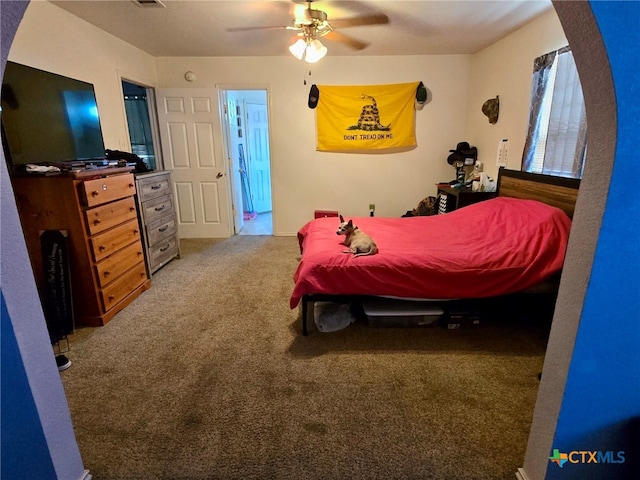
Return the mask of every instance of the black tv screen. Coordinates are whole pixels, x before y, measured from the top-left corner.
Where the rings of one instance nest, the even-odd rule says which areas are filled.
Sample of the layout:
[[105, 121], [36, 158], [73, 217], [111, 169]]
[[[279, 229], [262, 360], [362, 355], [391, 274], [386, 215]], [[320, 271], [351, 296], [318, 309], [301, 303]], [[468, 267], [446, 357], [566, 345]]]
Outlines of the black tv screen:
[[2, 140], [5, 154], [11, 165], [54, 163], [101, 158], [105, 157], [104, 145], [93, 85], [88, 83], [66, 77], [12, 62], [7, 62], [2, 84], [1, 97]]

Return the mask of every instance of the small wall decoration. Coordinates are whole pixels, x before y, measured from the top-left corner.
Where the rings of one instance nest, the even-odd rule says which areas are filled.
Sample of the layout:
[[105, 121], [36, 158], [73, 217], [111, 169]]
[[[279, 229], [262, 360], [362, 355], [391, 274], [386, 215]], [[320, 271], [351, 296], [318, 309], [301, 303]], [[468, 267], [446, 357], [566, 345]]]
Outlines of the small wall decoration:
[[496, 96], [495, 98], [487, 100], [482, 107], [482, 112], [488, 117], [490, 125], [497, 123], [499, 115], [499, 96]]

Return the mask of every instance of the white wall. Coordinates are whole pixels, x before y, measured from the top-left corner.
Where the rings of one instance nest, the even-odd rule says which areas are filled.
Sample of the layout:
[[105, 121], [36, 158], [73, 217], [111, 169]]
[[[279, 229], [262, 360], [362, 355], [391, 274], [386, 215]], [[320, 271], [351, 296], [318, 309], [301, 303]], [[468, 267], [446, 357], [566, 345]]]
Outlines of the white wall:
[[[292, 57], [242, 58], [157, 58], [158, 87], [212, 87], [217, 85], [245, 87], [249, 84], [268, 85], [270, 94], [272, 173], [275, 235], [293, 235], [304, 223], [313, 218], [314, 209], [338, 210], [346, 216], [367, 216], [369, 203], [375, 203], [378, 216], [398, 216], [415, 207], [423, 197], [435, 194], [435, 182], [454, 178], [454, 171], [446, 162], [447, 153], [464, 135], [469, 65], [469, 56], [333, 57], [329, 55], [313, 68], [310, 78], [305, 64]], [[408, 152], [372, 155], [317, 152], [315, 138], [315, 111], [308, 108], [308, 93], [312, 83], [333, 85], [401, 83], [422, 80], [433, 95], [433, 101], [416, 113], [417, 148]], [[196, 81], [189, 83], [184, 80], [184, 72], [191, 70], [197, 75]]]
[[[497, 173], [496, 159], [498, 142], [505, 138], [509, 139], [508, 168], [520, 170], [523, 152], [528, 127], [531, 85], [534, 59], [541, 55], [558, 49], [568, 44], [555, 10], [549, 11], [510, 35], [479, 52], [472, 57], [468, 96], [469, 100], [467, 114], [467, 135], [470, 143], [478, 148], [478, 158], [484, 165], [484, 170], [490, 175], [496, 177]], [[499, 94], [500, 106], [499, 121], [492, 125], [481, 111], [483, 103]]]
[[104, 140], [106, 148], [130, 151], [130, 145], [122, 92], [121, 77], [151, 86], [156, 83], [155, 58], [87, 23], [48, 2], [32, 1], [27, 8], [25, 15], [17, 30], [15, 38], [9, 53], [9, 60], [94, 84]]
[[[535, 57], [566, 44], [561, 27], [553, 10], [509, 36], [475, 55], [447, 55], [384, 57], [340, 57], [328, 55], [309, 72], [308, 67], [292, 57], [231, 57], [154, 58], [47, 2], [32, 2], [18, 31], [8, 58], [21, 63], [93, 83], [95, 85], [106, 148], [129, 150], [129, 143], [120, 82], [121, 77], [153, 87], [207, 87], [244, 88], [254, 85], [269, 89], [272, 160], [272, 188], [274, 212], [274, 234], [293, 236], [303, 224], [313, 218], [314, 209], [337, 210], [347, 216], [366, 216], [370, 202], [376, 204], [376, 215], [396, 217], [415, 207], [423, 197], [436, 194], [434, 183], [454, 178], [454, 170], [445, 162], [450, 150], [460, 141], [468, 141], [479, 148], [479, 157], [490, 173], [495, 173], [496, 142], [503, 137], [510, 140], [509, 168], [519, 168], [527, 128], [532, 65]], [[387, 154], [345, 154], [315, 151], [315, 112], [307, 107], [310, 84], [337, 85], [401, 83], [422, 80], [429, 91], [429, 101], [421, 111], [416, 111], [417, 148], [406, 152]], [[480, 110], [484, 100], [500, 95], [501, 111], [498, 123], [491, 126]], [[184, 74], [188, 69], [197, 75], [195, 82], [186, 82]], [[220, 131], [215, 140], [223, 142]], [[215, 151], [224, 152], [219, 144]]]

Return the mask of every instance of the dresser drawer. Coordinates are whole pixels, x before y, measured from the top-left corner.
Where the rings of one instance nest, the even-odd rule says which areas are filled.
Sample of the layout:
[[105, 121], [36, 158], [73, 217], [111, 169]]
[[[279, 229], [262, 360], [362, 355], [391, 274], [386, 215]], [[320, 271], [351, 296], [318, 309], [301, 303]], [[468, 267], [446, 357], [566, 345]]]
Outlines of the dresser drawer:
[[148, 251], [149, 255], [150, 267], [152, 271], [158, 266], [172, 258], [178, 256], [179, 252], [176, 236], [174, 236], [152, 247], [150, 247]]
[[81, 193], [81, 197], [84, 197], [86, 206], [91, 207], [99, 205], [129, 196], [133, 196], [136, 192], [134, 178], [132, 174], [125, 174], [123, 175], [116, 175], [82, 182], [79, 186]]
[[171, 195], [166, 195], [143, 203], [143, 216], [146, 225], [154, 222], [169, 214], [173, 214], [173, 203]]
[[144, 258], [144, 253], [140, 242], [135, 242], [103, 260], [95, 265], [99, 286], [104, 287], [115, 280], [138, 263]]
[[142, 202], [161, 196], [171, 194], [171, 187], [168, 173], [163, 175], [156, 175], [149, 178], [142, 178], [138, 177], [138, 194]]
[[140, 231], [137, 217], [122, 225], [107, 231], [90, 239], [90, 246], [92, 251], [93, 259], [97, 262], [116, 252], [122, 248], [134, 242], [140, 242]]
[[137, 215], [134, 197], [129, 197], [106, 205], [93, 208], [85, 211], [86, 224], [89, 235], [94, 235], [129, 220], [137, 218]]
[[100, 294], [103, 304], [104, 309], [108, 310], [116, 305], [140, 285], [148, 279], [144, 262], [141, 262], [103, 289], [100, 290]]
[[177, 229], [175, 217], [176, 216], [172, 215], [146, 226], [148, 245], [152, 246], [160, 242], [165, 238], [175, 235]]

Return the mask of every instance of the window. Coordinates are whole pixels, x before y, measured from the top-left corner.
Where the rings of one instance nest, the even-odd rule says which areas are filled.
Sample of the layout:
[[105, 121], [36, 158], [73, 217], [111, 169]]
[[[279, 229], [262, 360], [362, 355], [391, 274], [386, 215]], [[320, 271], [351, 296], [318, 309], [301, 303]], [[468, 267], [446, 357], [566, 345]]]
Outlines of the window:
[[137, 85], [123, 80], [122, 83], [127, 121], [132, 152], [140, 157], [148, 166], [150, 170], [156, 170], [160, 165], [158, 151], [155, 147], [155, 139], [157, 136], [153, 128], [156, 124], [155, 111], [153, 107], [155, 103], [154, 93], [153, 89]]
[[531, 109], [528, 134], [524, 150], [523, 171], [576, 178], [582, 178], [586, 149], [587, 131], [585, 107], [581, 86], [572, 53], [568, 46], [560, 50], [541, 56], [535, 60], [531, 96]]

